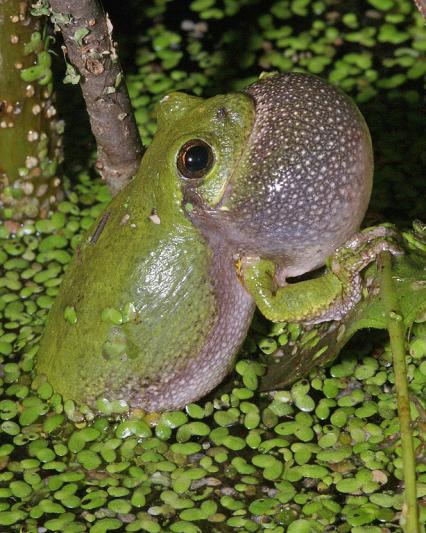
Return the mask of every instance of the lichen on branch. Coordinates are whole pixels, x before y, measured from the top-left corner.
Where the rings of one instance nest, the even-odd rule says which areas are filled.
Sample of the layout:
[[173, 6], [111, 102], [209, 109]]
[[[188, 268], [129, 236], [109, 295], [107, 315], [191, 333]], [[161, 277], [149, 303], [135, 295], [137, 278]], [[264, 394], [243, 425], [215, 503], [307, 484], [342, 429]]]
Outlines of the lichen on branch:
[[137, 171], [142, 153], [142, 146], [117, 53], [116, 47], [112, 37], [112, 25], [98, 0], [49, 0], [52, 20], [62, 33], [69, 62], [67, 66], [66, 81], [73, 83], [80, 82], [91, 124], [91, 128], [96, 140], [98, 149], [97, 168], [113, 194], [120, 191]]

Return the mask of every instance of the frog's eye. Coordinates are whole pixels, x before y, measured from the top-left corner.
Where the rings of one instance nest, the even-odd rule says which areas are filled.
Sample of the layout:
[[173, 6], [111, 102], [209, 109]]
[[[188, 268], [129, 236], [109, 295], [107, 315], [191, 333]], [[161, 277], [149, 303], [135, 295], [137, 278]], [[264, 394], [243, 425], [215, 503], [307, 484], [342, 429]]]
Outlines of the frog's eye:
[[189, 179], [199, 179], [206, 175], [213, 165], [214, 159], [214, 155], [211, 146], [201, 139], [192, 139], [184, 144], [179, 151], [177, 158], [177, 167], [182, 177]]

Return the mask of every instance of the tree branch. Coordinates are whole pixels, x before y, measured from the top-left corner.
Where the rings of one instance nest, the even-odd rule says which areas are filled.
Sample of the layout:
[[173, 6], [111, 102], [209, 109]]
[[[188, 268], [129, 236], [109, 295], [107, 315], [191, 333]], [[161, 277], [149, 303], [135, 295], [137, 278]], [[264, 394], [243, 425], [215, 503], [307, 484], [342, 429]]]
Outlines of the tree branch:
[[122, 188], [138, 170], [142, 152], [142, 146], [114, 43], [111, 36], [112, 26], [99, 1], [95, 0], [50, 0], [53, 21], [59, 26], [63, 36], [68, 58], [80, 75], [79, 79], [90, 120], [92, 130], [97, 143], [98, 151], [97, 169], [114, 194]]

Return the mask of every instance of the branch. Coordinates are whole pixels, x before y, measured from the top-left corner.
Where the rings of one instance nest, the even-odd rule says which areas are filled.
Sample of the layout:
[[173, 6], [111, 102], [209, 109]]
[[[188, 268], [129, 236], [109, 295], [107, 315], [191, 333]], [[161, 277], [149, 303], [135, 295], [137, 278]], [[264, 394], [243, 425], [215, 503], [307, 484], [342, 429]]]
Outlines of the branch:
[[426, 19], [426, 0], [414, 0], [414, 2], [417, 8], [424, 18]]
[[398, 300], [393, 281], [392, 272], [392, 260], [389, 252], [383, 252], [380, 257], [381, 293], [388, 324], [388, 330], [393, 359], [396, 393], [400, 427], [403, 465], [403, 472], [405, 489], [404, 498], [403, 517], [405, 517], [405, 525], [404, 530], [408, 533], [419, 533], [419, 522], [416, 495], [416, 467], [413, 442], [411, 430], [410, 407], [405, 359], [406, 352], [405, 347], [405, 329], [401, 315]]
[[114, 194], [124, 187], [138, 169], [143, 148], [140, 140], [129, 97], [113, 40], [111, 35], [112, 27], [108, 17], [98, 0], [50, 0], [53, 21], [59, 26], [63, 36], [69, 60], [79, 73], [75, 82], [79, 79], [90, 120], [92, 130], [97, 143], [98, 151], [97, 169]]

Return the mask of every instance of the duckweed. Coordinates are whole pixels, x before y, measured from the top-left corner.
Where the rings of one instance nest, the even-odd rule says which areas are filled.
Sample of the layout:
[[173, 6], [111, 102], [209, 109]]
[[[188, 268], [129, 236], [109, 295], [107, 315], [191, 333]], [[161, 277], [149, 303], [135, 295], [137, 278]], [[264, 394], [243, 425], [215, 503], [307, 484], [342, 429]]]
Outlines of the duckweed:
[[112, 308], [105, 308], [102, 312], [101, 317], [102, 321], [110, 323], [115, 325], [119, 325], [123, 323], [123, 318], [122, 314], [119, 310]]
[[[224, 531], [263, 531], [298, 533], [322, 531], [361, 533], [400, 530], [402, 464], [399, 450], [398, 425], [388, 348], [375, 350], [353, 344], [329, 369], [317, 369], [285, 391], [258, 392], [267, 361], [297, 342], [315, 345], [316, 334], [297, 325], [271, 324], [256, 318], [235, 370], [222, 389], [180, 411], [162, 413], [155, 428], [143, 413], [132, 413], [124, 401], [97, 400], [97, 418], [56, 394], [49, 383], [33, 379], [33, 363], [41, 333], [64, 272], [83, 235], [110, 197], [104, 186], [79, 167], [73, 168], [73, 186], [52, 216], [25, 225], [13, 234], [6, 223], [0, 226], [0, 432], [0, 529], [10, 532], [61, 531], [65, 533], [121, 531], [175, 532]], [[144, 142], [151, 138], [155, 128], [150, 109], [168, 90], [181, 89], [204, 95], [236, 89], [257, 78], [259, 69], [295, 68], [323, 75], [351, 94], [362, 107], [373, 134], [378, 161], [372, 211], [401, 224], [422, 214], [424, 196], [413, 176], [420, 175], [419, 108], [425, 34], [420, 19], [409, 0], [367, 0], [359, 5], [331, 2], [275, 1], [259, 15], [260, 3], [209, 0], [189, 2], [184, 23], [165, 10], [174, 3], [153, 0], [138, 8], [151, 23], [138, 36], [134, 73], [127, 80]], [[421, 322], [413, 325], [409, 345], [409, 384], [416, 400], [413, 409], [416, 454], [420, 455], [425, 446], [423, 391], [426, 383], [426, 330]], [[131, 302], [119, 309], [107, 308], [98, 319], [117, 326], [135, 318]], [[425, 497], [425, 466], [418, 460], [418, 498]], [[78, 320], [78, 308], [66, 307], [63, 319], [71, 325]]]
[[72, 306], [67, 306], [64, 311], [64, 319], [71, 324], [76, 324], [77, 322], [77, 314], [74, 307]]

